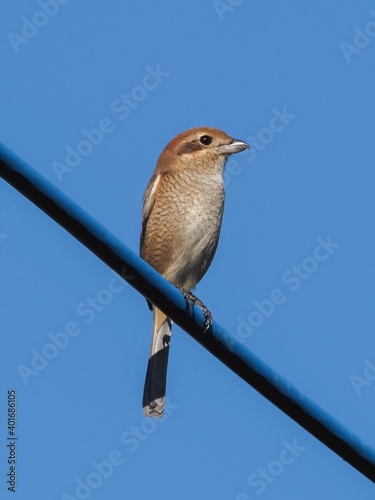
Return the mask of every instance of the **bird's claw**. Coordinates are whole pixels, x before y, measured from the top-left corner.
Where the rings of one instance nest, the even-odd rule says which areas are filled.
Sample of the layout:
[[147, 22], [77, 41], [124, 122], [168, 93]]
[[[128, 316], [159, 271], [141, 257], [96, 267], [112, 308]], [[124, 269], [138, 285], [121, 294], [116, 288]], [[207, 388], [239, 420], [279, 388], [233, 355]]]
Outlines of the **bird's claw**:
[[212, 326], [213, 319], [211, 313], [201, 300], [197, 297], [190, 291], [185, 290], [183, 287], [178, 286], [177, 288], [181, 291], [185, 299], [187, 307], [187, 311], [190, 313], [193, 309], [194, 305], [197, 305], [202, 311], [204, 315], [204, 333], [206, 333]]
[[203, 309], [204, 317], [204, 333], [205, 333], [211, 329], [213, 320], [210, 312], [206, 307], [204, 311]]
[[176, 287], [180, 290], [184, 297], [186, 302], [187, 310], [190, 313], [193, 309], [195, 303], [193, 294], [189, 291], [185, 290], [184, 288], [179, 286], [180, 287]]

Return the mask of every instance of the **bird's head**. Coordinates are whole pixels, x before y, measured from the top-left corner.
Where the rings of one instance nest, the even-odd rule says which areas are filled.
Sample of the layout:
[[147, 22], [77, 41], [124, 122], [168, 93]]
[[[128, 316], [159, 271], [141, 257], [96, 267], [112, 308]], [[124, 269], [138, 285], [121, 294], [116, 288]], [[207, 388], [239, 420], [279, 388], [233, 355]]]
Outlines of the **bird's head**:
[[158, 173], [167, 172], [173, 170], [196, 170], [217, 173], [222, 171], [228, 156], [242, 151], [249, 147], [247, 143], [234, 139], [224, 132], [218, 129], [209, 127], [196, 127], [181, 133], [171, 140], [160, 155], [157, 166]]

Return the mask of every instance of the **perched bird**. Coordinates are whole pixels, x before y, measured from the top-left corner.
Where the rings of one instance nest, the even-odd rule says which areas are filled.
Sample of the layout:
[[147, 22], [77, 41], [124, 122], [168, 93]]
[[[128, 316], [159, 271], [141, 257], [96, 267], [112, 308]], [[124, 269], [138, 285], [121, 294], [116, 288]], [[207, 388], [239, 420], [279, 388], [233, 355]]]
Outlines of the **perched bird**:
[[[205, 274], [213, 259], [218, 243], [223, 213], [225, 192], [222, 173], [228, 156], [245, 150], [248, 146], [245, 142], [234, 139], [221, 130], [208, 127], [198, 127], [180, 133], [168, 144], [159, 157], [155, 170], [148, 184], [143, 198], [142, 227], [140, 243], [140, 255], [146, 261], [170, 282], [188, 292], [193, 289]], [[167, 368], [172, 322], [163, 312], [153, 306], [153, 326], [151, 346], [143, 397], [143, 410], [145, 415], [159, 417], [163, 415], [165, 400]]]

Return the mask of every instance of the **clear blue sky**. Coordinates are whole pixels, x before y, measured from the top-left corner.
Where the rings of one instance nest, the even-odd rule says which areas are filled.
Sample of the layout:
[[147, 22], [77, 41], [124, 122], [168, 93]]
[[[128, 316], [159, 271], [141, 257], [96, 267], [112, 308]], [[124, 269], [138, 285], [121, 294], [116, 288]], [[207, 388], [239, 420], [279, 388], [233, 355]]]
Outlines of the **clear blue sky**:
[[[139, 239], [142, 195], [162, 148], [180, 131], [199, 125], [215, 126], [251, 144], [252, 150], [234, 157], [226, 173], [227, 195], [221, 238], [216, 258], [196, 292], [219, 322], [310, 397], [374, 447], [375, 351], [374, 332], [374, 222], [375, 6], [371, 1], [259, 2], [245, 1], [133, 2], [20, 1], [2, 3], [0, 19], [0, 49], [2, 65], [0, 139], [137, 252]], [[144, 420], [141, 401], [150, 340], [152, 317], [143, 298], [128, 285], [124, 286], [104, 264], [12, 188], [0, 180], [0, 296], [2, 345], [0, 363], [1, 498], [11, 498], [6, 483], [7, 390], [17, 392], [17, 499], [59, 500], [78, 499], [248, 500], [373, 499], [373, 485], [259, 395], [176, 326], [172, 340], [168, 378], [169, 415], [166, 421]]]

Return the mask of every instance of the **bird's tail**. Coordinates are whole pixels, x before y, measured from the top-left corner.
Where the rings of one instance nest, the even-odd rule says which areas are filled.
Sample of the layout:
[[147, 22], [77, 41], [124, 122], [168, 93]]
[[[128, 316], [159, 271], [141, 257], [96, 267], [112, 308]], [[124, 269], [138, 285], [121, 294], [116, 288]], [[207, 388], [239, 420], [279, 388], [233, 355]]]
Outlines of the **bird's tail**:
[[153, 310], [154, 317], [150, 355], [148, 364], [143, 397], [143, 409], [145, 416], [149, 417], [153, 416], [162, 418], [165, 404], [166, 387], [167, 367], [172, 325], [172, 321], [161, 311], [154, 307]]

